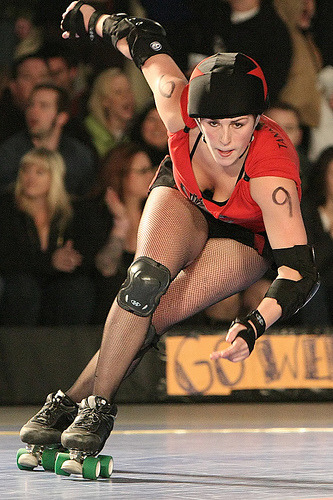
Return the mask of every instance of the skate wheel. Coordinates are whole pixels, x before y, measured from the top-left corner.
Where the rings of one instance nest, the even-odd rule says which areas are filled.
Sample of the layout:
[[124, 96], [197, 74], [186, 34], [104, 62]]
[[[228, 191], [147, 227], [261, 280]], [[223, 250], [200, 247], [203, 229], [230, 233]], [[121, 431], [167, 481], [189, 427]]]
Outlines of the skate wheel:
[[50, 471], [54, 471], [56, 458], [59, 451], [57, 448], [51, 448], [49, 449], [45, 449], [42, 454], [41, 460], [41, 464], [45, 470]]
[[17, 453], [17, 465], [20, 470], [33, 470], [34, 468], [38, 466], [38, 458], [30, 453], [31, 452], [28, 452], [26, 448], [20, 448]]
[[70, 456], [69, 453], [58, 453], [56, 457], [55, 463], [54, 470], [57, 475], [61, 475], [68, 476], [71, 474], [62, 469], [62, 466], [65, 461], [69, 461], [70, 460]]
[[100, 473], [101, 465], [99, 459], [95, 457], [86, 457], [83, 462], [82, 467], [82, 474], [84, 478], [96, 480]]
[[113, 460], [112, 456], [103, 455], [99, 455], [100, 467], [100, 473], [99, 475], [104, 478], [110, 478], [111, 475], [113, 470]]

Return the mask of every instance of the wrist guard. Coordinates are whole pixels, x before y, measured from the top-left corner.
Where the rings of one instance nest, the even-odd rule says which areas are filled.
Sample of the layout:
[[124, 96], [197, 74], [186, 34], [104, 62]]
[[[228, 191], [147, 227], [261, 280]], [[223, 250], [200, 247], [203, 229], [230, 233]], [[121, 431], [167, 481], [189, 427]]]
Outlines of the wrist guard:
[[104, 14], [97, 11], [95, 11], [91, 16], [89, 20], [88, 27], [88, 34], [91, 41], [94, 41], [96, 37], [96, 25], [98, 21]]
[[[264, 319], [259, 311], [255, 310], [250, 313], [244, 318], [236, 318], [230, 326], [230, 328], [236, 324], [242, 324], [246, 329], [239, 332], [236, 337], [241, 337], [247, 343], [249, 350], [249, 354], [253, 351], [256, 340], [258, 338], [263, 334], [266, 328], [266, 324]], [[253, 327], [249, 321], [251, 321], [255, 327], [255, 330]]]
[[80, 0], [76, 4], [71, 11], [69, 11], [63, 19], [61, 23], [61, 30], [69, 32], [70, 38], [75, 38], [76, 35], [79, 35], [81, 37], [87, 35], [84, 24], [84, 19], [82, 14], [79, 8], [86, 3]]
[[315, 294], [320, 286], [320, 282], [314, 259], [314, 252], [312, 247], [308, 245], [295, 245], [294, 247], [278, 249], [273, 250], [273, 254], [277, 267], [286, 266], [296, 270], [301, 274], [302, 278], [298, 281], [282, 278], [275, 279], [264, 297], [274, 298], [281, 307], [282, 311], [281, 318], [285, 319], [293, 315], [307, 303]]
[[108, 17], [103, 24], [103, 39], [112, 43], [115, 48], [119, 40], [126, 37], [132, 58], [137, 67], [140, 69], [147, 59], [154, 55], [163, 53], [171, 56], [171, 50], [167, 40], [164, 28], [157, 22], [144, 18], [128, 17], [124, 14], [117, 14]]

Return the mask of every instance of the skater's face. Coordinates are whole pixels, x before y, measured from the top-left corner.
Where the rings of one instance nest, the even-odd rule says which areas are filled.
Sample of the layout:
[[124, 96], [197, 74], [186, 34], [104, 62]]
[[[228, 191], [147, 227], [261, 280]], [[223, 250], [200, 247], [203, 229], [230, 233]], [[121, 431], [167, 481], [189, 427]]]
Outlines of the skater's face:
[[246, 115], [234, 118], [213, 119], [203, 118], [199, 121], [204, 135], [207, 146], [217, 164], [223, 167], [231, 167], [237, 162], [248, 146], [251, 140], [255, 125], [255, 119], [253, 115]]
[[49, 170], [41, 163], [35, 162], [37, 163], [28, 163], [23, 165], [20, 170], [20, 176], [22, 188], [22, 193], [26, 198], [33, 199], [41, 199], [47, 197], [50, 189], [51, 183], [51, 174]]

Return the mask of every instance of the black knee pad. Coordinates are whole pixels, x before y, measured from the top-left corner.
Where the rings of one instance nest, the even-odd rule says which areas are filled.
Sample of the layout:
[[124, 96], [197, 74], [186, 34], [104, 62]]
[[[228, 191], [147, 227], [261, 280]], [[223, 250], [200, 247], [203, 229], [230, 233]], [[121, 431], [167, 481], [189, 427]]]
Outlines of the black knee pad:
[[120, 307], [139, 316], [146, 317], [154, 312], [159, 302], [162, 295], [166, 292], [171, 280], [170, 272], [166, 267], [159, 263], [148, 257], [138, 257], [129, 268], [127, 273], [127, 277], [120, 290], [117, 296], [117, 301]]

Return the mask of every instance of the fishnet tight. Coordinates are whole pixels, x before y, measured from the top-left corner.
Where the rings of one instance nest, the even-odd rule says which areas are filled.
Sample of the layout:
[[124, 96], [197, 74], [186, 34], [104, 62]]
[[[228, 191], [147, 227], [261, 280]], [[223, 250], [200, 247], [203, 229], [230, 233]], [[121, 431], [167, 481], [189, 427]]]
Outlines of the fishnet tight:
[[[165, 332], [170, 326], [219, 301], [247, 287], [262, 276], [267, 268], [265, 261], [251, 248], [229, 239], [207, 239], [207, 223], [202, 213], [176, 190], [165, 187], [160, 187], [153, 190], [146, 205], [138, 233], [138, 244], [136, 256], [145, 255], [163, 264], [169, 269], [174, 280], [160, 302], [153, 316], [153, 323], [158, 334]], [[115, 394], [134, 357], [144, 342], [151, 318], [142, 318], [120, 308], [115, 300], [112, 306], [106, 322], [99, 356], [95, 355], [67, 394], [78, 402], [91, 393], [99, 395], [111, 400]], [[92, 387], [93, 373], [96, 378]]]

